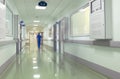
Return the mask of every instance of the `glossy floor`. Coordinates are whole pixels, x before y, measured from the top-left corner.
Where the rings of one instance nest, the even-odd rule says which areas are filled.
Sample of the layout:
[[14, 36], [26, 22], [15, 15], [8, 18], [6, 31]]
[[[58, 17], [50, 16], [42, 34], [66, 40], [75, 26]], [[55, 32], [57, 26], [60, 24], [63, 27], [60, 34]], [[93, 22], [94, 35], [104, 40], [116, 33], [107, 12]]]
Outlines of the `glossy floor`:
[[76, 62], [71, 60], [71, 59], [64, 57], [58, 53], [56, 53], [51, 50], [50, 50], [46, 47], [41, 47], [43, 48], [39, 51], [33, 46], [29, 47], [26, 47], [24, 51], [19, 55], [17, 55], [17, 56], [14, 63], [9, 66], [4, 73], [0, 75], [0, 79], [108, 79], [108, 78], [100, 74], [95, 72], [88, 68]]

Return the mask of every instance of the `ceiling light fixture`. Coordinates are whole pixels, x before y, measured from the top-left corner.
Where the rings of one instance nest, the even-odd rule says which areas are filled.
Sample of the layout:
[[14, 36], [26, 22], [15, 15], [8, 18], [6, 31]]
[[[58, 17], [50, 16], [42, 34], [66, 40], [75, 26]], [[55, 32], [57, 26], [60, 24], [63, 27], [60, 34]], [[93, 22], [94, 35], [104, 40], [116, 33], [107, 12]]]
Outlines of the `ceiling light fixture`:
[[36, 66], [34, 66], [33, 69], [38, 69], [38, 67]]
[[38, 26], [36, 23], [34, 26]]
[[32, 22], [41, 22], [39, 20], [35, 20]]
[[38, 5], [34, 8], [37, 9], [42, 9], [43, 10], [47, 8], [43, 6], [38, 6]]
[[40, 78], [40, 75], [38, 74], [33, 75], [34, 78]]
[[78, 11], [83, 12], [87, 11], [85, 10], [87, 9], [81, 9]]

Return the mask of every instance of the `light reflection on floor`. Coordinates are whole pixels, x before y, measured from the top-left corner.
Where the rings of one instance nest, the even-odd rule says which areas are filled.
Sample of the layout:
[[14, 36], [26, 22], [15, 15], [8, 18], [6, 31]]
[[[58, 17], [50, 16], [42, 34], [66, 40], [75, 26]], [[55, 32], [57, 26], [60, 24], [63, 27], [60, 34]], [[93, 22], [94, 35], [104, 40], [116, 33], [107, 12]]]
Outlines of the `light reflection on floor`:
[[10, 66], [9, 67], [6, 72], [5, 72], [1, 75], [0, 76], [1, 77], [0, 79], [109, 79], [99, 74], [84, 66], [79, 64], [79, 63], [71, 61], [71, 59], [67, 59], [64, 57], [63, 57], [64, 59], [60, 59], [59, 53], [56, 53], [47, 49], [46, 47], [42, 47], [42, 49], [40, 50], [36, 49], [38, 48], [33, 46], [31, 47], [26, 47], [26, 48], [23, 52], [25, 53], [22, 53], [16, 57], [16, 59], [15, 63]]

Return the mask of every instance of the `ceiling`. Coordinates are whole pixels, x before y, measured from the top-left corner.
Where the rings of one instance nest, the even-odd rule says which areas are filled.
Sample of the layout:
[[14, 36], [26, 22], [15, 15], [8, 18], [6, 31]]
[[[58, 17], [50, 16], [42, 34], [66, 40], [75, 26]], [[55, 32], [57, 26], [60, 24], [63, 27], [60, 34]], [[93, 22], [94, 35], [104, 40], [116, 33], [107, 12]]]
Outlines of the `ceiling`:
[[24, 21], [26, 25], [28, 25], [32, 26], [34, 24], [33, 21], [34, 20], [40, 20], [40, 23], [37, 23], [41, 26], [47, 26], [47, 25], [52, 23], [64, 16], [70, 13], [78, 7], [79, 7], [79, 6], [83, 1], [87, 1], [85, 0], [45, 0], [43, 1], [47, 1], [48, 5], [46, 9], [44, 10], [36, 10], [35, 7], [38, 3], [38, 2], [42, 0], [7, 0], [14, 5], [16, 7], [19, 14]]

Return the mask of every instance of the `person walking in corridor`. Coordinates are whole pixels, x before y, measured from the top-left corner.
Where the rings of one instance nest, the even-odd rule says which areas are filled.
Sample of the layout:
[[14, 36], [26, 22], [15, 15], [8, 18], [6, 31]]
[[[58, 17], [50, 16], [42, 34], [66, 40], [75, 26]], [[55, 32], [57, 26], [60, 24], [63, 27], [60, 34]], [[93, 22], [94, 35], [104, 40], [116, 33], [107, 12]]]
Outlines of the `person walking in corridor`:
[[40, 46], [42, 37], [39, 32], [37, 35], [37, 41], [38, 49], [40, 49]]

